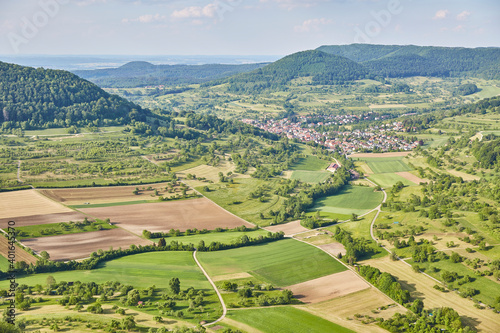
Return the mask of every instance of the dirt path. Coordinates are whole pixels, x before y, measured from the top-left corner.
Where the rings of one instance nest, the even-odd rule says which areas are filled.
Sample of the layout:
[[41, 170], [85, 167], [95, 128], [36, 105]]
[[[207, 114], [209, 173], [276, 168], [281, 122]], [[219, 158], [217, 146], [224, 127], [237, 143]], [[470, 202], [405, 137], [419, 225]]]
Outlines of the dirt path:
[[224, 319], [227, 313], [227, 308], [221, 295], [218, 289], [213, 281], [198, 260], [196, 256], [197, 252], [196, 248], [193, 253], [193, 257], [196, 263], [214, 289], [218, 297], [223, 309], [223, 312], [220, 318], [210, 323], [205, 324], [202, 326], [209, 326], [214, 324]]

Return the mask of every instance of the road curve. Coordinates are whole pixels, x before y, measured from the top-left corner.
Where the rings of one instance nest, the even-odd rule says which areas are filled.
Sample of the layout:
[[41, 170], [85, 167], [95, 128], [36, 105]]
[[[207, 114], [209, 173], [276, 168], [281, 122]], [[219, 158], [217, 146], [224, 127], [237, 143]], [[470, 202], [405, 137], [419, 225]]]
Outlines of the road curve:
[[203, 273], [212, 286], [216, 293], [219, 299], [223, 309], [223, 312], [221, 316], [216, 320], [212, 322], [204, 324], [203, 326], [208, 326], [216, 323], [224, 319], [227, 313], [227, 308], [221, 295], [218, 289], [213, 281], [202, 266], [198, 260], [196, 256], [197, 250], [195, 249], [193, 253], [193, 257], [196, 263]]

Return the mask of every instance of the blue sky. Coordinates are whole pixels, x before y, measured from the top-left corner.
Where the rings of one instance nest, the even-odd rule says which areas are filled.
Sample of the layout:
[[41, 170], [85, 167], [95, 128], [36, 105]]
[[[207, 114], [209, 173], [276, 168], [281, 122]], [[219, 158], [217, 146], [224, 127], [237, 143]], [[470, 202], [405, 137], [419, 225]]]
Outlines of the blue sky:
[[95, 54], [182, 55], [282, 55], [330, 44], [350, 44], [356, 42], [379, 44], [406, 44], [473, 47], [488, 46], [500, 46], [500, 1], [495, 0], [274, 0], [25, 0], [0, 0], [0, 54]]

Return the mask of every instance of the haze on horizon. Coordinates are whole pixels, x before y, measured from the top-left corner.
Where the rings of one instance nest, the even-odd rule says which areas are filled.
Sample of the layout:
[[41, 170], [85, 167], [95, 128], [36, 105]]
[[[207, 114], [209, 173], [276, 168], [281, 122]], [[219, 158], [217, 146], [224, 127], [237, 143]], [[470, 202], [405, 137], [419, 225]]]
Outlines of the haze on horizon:
[[357, 43], [477, 47], [500, 46], [500, 2], [493, 0], [475, 1], [425, 0], [421, 1], [409, 0], [188, 0], [184, 1], [140, 0], [20, 0], [0, 3], [0, 54], [9, 55], [29, 54], [88, 55], [108, 54], [143, 55], [283, 55], [324, 45]]

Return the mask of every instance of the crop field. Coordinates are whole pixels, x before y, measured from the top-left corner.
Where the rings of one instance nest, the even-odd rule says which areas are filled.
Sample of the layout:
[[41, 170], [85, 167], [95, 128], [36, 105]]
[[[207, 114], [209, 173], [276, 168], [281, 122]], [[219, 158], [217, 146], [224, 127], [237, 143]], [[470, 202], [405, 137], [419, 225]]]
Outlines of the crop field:
[[318, 303], [359, 291], [370, 287], [370, 285], [357, 275], [349, 270], [341, 272], [300, 283], [290, 286], [287, 288], [293, 292], [295, 298], [307, 304], [312, 303]]
[[333, 174], [332, 173], [328, 171], [309, 171], [297, 170], [292, 172], [292, 174], [290, 178], [299, 180], [303, 182], [310, 183], [319, 183], [324, 181]]
[[121, 229], [113, 229], [111, 230], [105, 230], [82, 233], [52, 236], [37, 238], [31, 238], [23, 240], [23, 244], [29, 247], [39, 254], [42, 251], [46, 251], [50, 254], [50, 259], [56, 261], [64, 261], [89, 257], [91, 253], [97, 251], [98, 249], [107, 250], [111, 247], [116, 248], [122, 247], [127, 248], [131, 245], [145, 245], [152, 244], [152, 242], [141, 238]]
[[198, 178], [205, 178], [214, 182], [218, 182], [219, 178], [218, 173], [221, 172], [225, 175], [229, 172], [233, 172], [234, 174], [235, 167], [234, 163], [224, 160], [222, 157], [221, 160], [216, 167], [203, 164], [190, 169], [186, 169], [182, 171], [177, 173], [178, 177], [186, 178], [187, 174], [195, 175]]
[[312, 210], [317, 211], [344, 214], [350, 215], [349, 214], [354, 213], [359, 215], [363, 214], [379, 205], [382, 201], [383, 197], [383, 192], [375, 192], [373, 188], [369, 187], [355, 186], [346, 186], [342, 191], [335, 195], [322, 198], [316, 201], [315, 205]]
[[375, 174], [380, 173], [388, 173], [409, 171], [413, 169], [406, 164], [405, 164], [402, 157], [386, 157], [382, 158], [364, 158], [363, 160], [367, 163], [370, 168]]
[[353, 332], [353, 331], [304, 311], [297, 308], [288, 307], [278, 307], [263, 309], [254, 309], [230, 311], [227, 316], [231, 319], [238, 321], [255, 328], [264, 333], [288, 333], [292, 332], [297, 333], [322, 333], [327, 332], [344, 333]]
[[292, 221], [294, 222], [290, 222], [283, 224], [279, 224], [271, 226], [266, 227], [265, 229], [272, 232], [278, 232], [282, 231], [286, 234], [284, 235], [289, 235], [305, 231], [309, 230], [308, 229], [300, 225], [300, 221]]
[[290, 169], [293, 170], [314, 171], [317, 171], [324, 170], [329, 166], [331, 162], [323, 160], [320, 159], [314, 156], [308, 156], [304, 158], [300, 158], [298, 162], [292, 165]]
[[419, 184], [422, 182], [427, 182], [429, 181], [418, 177], [410, 172], [396, 172], [397, 175], [402, 177], [418, 185]]
[[371, 158], [389, 158], [400, 157], [404, 157], [412, 153], [410, 152], [389, 152], [387, 153], [355, 153], [348, 156], [350, 158], [354, 160], [360, 159], [361, 160], [365, 160]]
[[73, 212], [70, 209], [49, 199], [46, 198], [35, 190], [21, 190], [23, 191], [6, 192], [0, 193], [0, 219], [17, 218], [15, 217], [25, 216], [47, 214]]
[[283, 240], [275, 242], [256, 246], [213, 252], [204, 252], [198, 254], [199, 259], [202, 264], [209, 274], [215, 276], [247, 272], [259, 279], [280, 287], [284, 287], [346, 270], [346, 268], [321, 250], [306, 244], [293, 240]]
[[[267, 216], [270, 210], [278, 211], [285, 199], [273, 193], [279, 185], [279, 181], [265, 181], [253, 178], [236, 178], [233, 184], [215, 185], [209, 185], [210, 191], [205, 191], [203, 186], [195, 188], [208, 198], [230, 212], [250, 222], [260, 225], [267, 225], [273, 220], [269, 218], [260, 219], [260, 212]], [[265, 201], [263, 202], [256, 198], [249, 199], [249, 194], [259, 188], [265, 188], [268, 195]]]
[[[16, 245], [15, 254], [15, 261], [18, 262], [23, 261], [29, 264], [35, 264], [38, 260], [38, 258], [25, 251], [25, 250]], [[8, 247], [8, 240], [3, 234], [1, 235], [0, 236], [0, 254], [5, 260], [2, 260], [2, 265], [6, 265], [8, 269], [9, 264], [6, 260], [8, 257], [9, 252]]]
[[398, 182], [400, 181], [401, 182], [405, 185], [411, 186], [416, 185], [414, 182], [407, 179], [395, 173], [379, 173], [381, 174], [376, 174], [370, 175], [368, 179], [369, 179], [379, 185], [383, 188], [390, 188]]
[[[144, 200], [156, 200], [160, 196], [169, 197], [181, 192], [180, 187], [175, 187], [173, 193], [170, 193], [165, 189], [168, 183], [158, 183], [156, 184], [152, 184], [133, 186], [112, 186], [106, 187], [84, 188], [52, 189], [40, 190], [42, 194], [52, 199], [67, 205], [75, 205], [98, 204], [124, 202]], [[138, 194], [134, 194], [133, 192], [137, 187], [139, 190]], [[155, 190], [158, 191], [158, 195], [159, 196], [154, 195]], [[186, 193], [190, 193], [193, 191], [189, 191]]]
[[248, 227], [254, 226], [237, 217], [228, 213], [206, 198], [167, 202], [139, 204], [115, 207], [89, 208], [81, 209], [81, 211], [97, 218], [103, 219], [110, 218], [111, 222], [129, 231], [138, 235], [142, 235], [143, 230], [148, 230], [154, 232], [167, 232], [171, 229], [178, 229], [182, 231], [195, 228], [200, 229], [214, 229], [218, 227], [225, 228], [233, 228], [244, 225]]
[[[75, 211], [70, 211], [68, 212], [47, 214], [37, 215], [33, 215], [17, 217], [14, 219], [16, 223], [16, 227], [22, 227], [36, 225], [55, 223], [74, 221], [73, 222], [79, 221], [83, 221], [87, 216], [79, 212]], [[7, 222], [12, 218], [2, 218], [0, 221], [0, 227], [4, 229], [7, 225]]]

